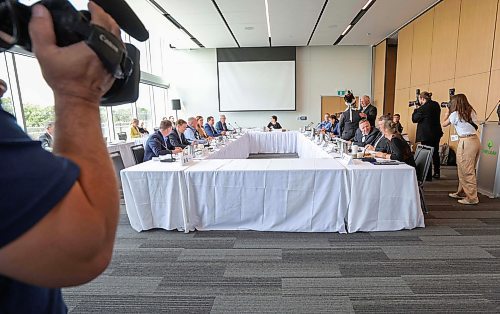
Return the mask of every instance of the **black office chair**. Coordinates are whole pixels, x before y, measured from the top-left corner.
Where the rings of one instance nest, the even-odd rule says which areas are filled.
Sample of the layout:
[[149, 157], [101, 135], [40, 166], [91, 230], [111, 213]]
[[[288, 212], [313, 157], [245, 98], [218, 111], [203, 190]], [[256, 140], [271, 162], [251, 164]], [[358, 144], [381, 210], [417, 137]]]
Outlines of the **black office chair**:
[[122, 186], [121, 183], [120, 171], [126, 168], [125, 167], [123, 161], [123, 160], [119, 151], [115, 151], [117, 152], [112, 152], [110, 153], [110, 157], [112, 160], [119, 187], [120, 191]]
[[136, 165], [142, 163], [144, 159], [144, 147], [142, 144], [138, 144], [138, 145], [131, 146], [131, 149], [134, 157], [135, 163]]
[[120, 132], [118, 133], [117, 133], [119, 141], [120, 140], [125, 141], [127, 140], [127, 136], [126, 132]]
[[431, 165], [433, 152], [434, 148], [430, 146], [421, 145], [419, 144], [416, 149], [414, 157], [416, 165], [416, 172], [418, 184], [421, 203], [424, 214], [426, 214], [429, 212], [425, 201], [423, 190], [424, 182], [425, 184], [427, 174]]

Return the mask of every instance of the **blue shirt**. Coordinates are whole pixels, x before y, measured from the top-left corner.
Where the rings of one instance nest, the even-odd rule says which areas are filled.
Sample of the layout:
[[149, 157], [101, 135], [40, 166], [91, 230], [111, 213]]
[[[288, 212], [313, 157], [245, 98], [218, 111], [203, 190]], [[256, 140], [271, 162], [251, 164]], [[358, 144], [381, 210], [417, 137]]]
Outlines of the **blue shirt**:
[[189, 143], [193, 143], [195, 141], [199, 144], [205, 144], [208, 142], [200, 136], [199, 137], [198, 131], [190, 126], [188, 124], [188, 126], [184, 132], [184, 136]]
[[[69, 191], [79, 176], [79, 169], [77, 165], [67, 159], [53, 155], [41, 148], [40, 142], [31, 140], [16, 123], [15, 118], [0, 108], [0, 154], [1, 158], [0, 171], [4, 183], [0, 196], [0, 248], [14, 241], [38, 223]], [[26, 284], [0, 275], [0, 313], [66, 313], [66, 308], [61, 295], [60, 289], [49, 289]]]

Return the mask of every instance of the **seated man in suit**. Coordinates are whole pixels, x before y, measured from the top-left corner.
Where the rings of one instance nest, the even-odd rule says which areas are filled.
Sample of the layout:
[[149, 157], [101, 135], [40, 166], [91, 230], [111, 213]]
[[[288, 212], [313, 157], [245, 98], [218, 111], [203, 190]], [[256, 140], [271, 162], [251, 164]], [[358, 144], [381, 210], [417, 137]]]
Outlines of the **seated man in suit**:
[[190, 144], [186, 139], [184, 135], [184, 133], [187, 127], [187, 123], [184, 119], [179, 119], [176, 124], [176, 126], [171, 132], [168, 136], [168, 140], [172, 146], [177, 147], [179, 147], [183, 149], [186, 147], [190, 145]]
[[215, 129], [214, 124], [214, 118], [213, 116], [209, 116], [207, 119], [207, 123], [204, 125], [204, 129], [206, 133], [209, 137], [219, 137], [223, 135], [225, 135], [225, 131], [219, 132]]
[[383, 132], [380, 131], [384, 126], [385, 121], [390, 121], [392, 116], [388, 115], [383, 115], [378, 118], [377, 122], [377, 126], [379, 131], [379, 135], [373, 144], [365, 146], [367, 150], [368, 150], [379, 152], [388, 153], [390, 152], [389, 144], [387, 139], [384, 135]]
[[220, 133], [229, 131], [229, 130], [226, 123], [226, 116], [224, 115], [220, 115], [220, 121], [217, 122], [215, 126], [216, 131]]
[[158, 157], [161, 155], [163, 155], [181, 152], [183, 150], [179, 147], [174, 147], [170, 145], [169, 141], [166, 140], [166, 138], [170, 133], [172, 129], [172, 122], [168, 120], [163, 120], [160, 124], [159, 130], [153, 133], [148, 139], [146, 143], [144, 155], [144, 161], [149, 161], [154, 157]]
[[195, 117], [189, 117], [187, 123], [187, 127], [185, 131], [184, 130], [184, 135], [186, 139], [186, 141], [190, 143], [191, 144], [196, 142], [198, 144], [207, 144], [207, 140], [202, 137], [199, 133], [197, 129], [197, 125], [198, 123]]
[[53, 122], [49, 122], [46, 128], [46, 132], [39, 137], [39, 141], [41, 142], [41, 146], [46, 150], [51, 152], [53, 149], [53, 138], [54, 134], [55, 126]]
[[352, 144], [355, 145], [363, 147], [367, 145], [369, 145], [373, 144], [380, 134], [380, 131], [376, 129], [371, 127], [370, 122], [366, 119], [362, 119], [359, 123], [359, 127], [354, 137]]

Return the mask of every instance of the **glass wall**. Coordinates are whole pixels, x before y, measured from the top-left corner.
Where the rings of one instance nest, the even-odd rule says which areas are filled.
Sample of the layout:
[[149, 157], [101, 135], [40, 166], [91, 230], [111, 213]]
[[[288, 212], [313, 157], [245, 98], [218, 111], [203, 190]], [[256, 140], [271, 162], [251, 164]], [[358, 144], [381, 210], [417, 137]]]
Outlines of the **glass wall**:
[[[55, 120], [53, 92], [44, 81], [37, 60], [31, 56], [10, 52], [0, 53], [0, 78], [7, 82], [8, 90], [2, 98], [2, 107], [7, 111], [15, 115], [19, 125], [25, 126], [27, 133], [35, 140], [45, 132], [46, 125]], [[136, 102], [118, 106], [100, 108], [101, 128], [103, 135], [108, 142], [118, 140], [118, 133], [125, 132], [130, 140], [130, 123], [133, 118], [137, 118], [144, 123], [144, 127], [151, 133], [159, 124], [162, 117], [174, 114], [167, 102], [168, 96], [166, 88], [141, 83], [139, 87], [139, 97]], [[138, 42], [122, 31], [122, 39], [135, 45], [141, 51], [141, 71], [150, 73], [165, 80], [166, 78], [165, 60], [168, 56], [169, 50], [168, 41], [158, 35], [151, 34], [150, 39], [144, 43]], [[72, 1], [80, 9], [84, 8], [84, 1], [77, 0]], [[16, 77], [19, 81], [19, 91], [17, 88]], [[163, 84], [153, 80], [152, 84]]]
[[5, 82], [6, 82], [8, 90], [7, 90], [1, 98], [1, 104], [3, 109], [12, 114], [15, 115], [14, 103], [13, 102], [14, 100], [12, 96], [12, 90], [8, 87], [11, 86], [9, 77], [7, 69], [6, 57], [6, 53], [2, 53], [1, 55], [0, 53], [0, 79], [1, 79]]
[[19, 82], [21, 99], [27, 134], [36, 139], [45, 132], [45, 128], [49, 122], [54, 122], [55, 118], [53, 93], [44, 80], [40, 68], [36, 59], [31, 57], [20, 55], [15, 55], [15, 61]]

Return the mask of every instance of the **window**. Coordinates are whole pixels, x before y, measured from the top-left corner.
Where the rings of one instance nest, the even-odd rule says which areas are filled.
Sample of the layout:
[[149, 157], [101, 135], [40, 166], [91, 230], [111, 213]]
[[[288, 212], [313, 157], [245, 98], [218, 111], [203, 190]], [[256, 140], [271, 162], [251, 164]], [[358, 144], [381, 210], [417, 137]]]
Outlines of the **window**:
[[6, 58], [7, 57], [6, 53], [1, 53], [0, 56], [0, 79], [1, 79], [6, 82], [8, 88], [4, 95], [2, 96], [1, 101], [1, 105], [4, 110], [12, 114], [13, 115], [15, 115], [15, 111], [13, 102], [12, 91], [10, 87], [11, 83], [10, 85], [9, 75], [7, 67]]
[[106, 107], [101, 107], [103, 106], [99, 107], [100, 113], [101, 128], [103, 136], [104, 137], [108, 140], [111, 140], [109, 131], [108, 120], [107, 110]]
[[163, 117], [167, 117], [171, 114], [171, 110], [167, 110], [167, 94], [165, 89], [157, 87], [153, 87], [153, 95], [157, 120], [155, 126], [156, 127], [158, 127]]
[[53, 93], [44, 80], [37, 61], [35, 58], [14, 54], [19, 80], [20, 90], [27, 133], [34, 139], [38, 139], [39, 136], [43, 134], [48, 123], [55, 120]]
[[139, 97], [136, 103], [137, 111], [137, 117], [142, 125], [143, 122], [145, 128], [149, 131], [154, 129], [153, 106], [152, 107], [153, 102], [151, 88], [153, 88], [149, 85], [144, 84], [140, 84], [139, 89]]
[[[112, 113], [114, 129], [115, 134], [123, 132], [127, 133], [127, 139], [131, 138], [130, 137], [130, 129], [131, 121], [134, 116], [133, 108], [133, 104], [126, 104], [112, 107]], [[118, 135], [114, 135], [116, 139], [118, 139]]]

